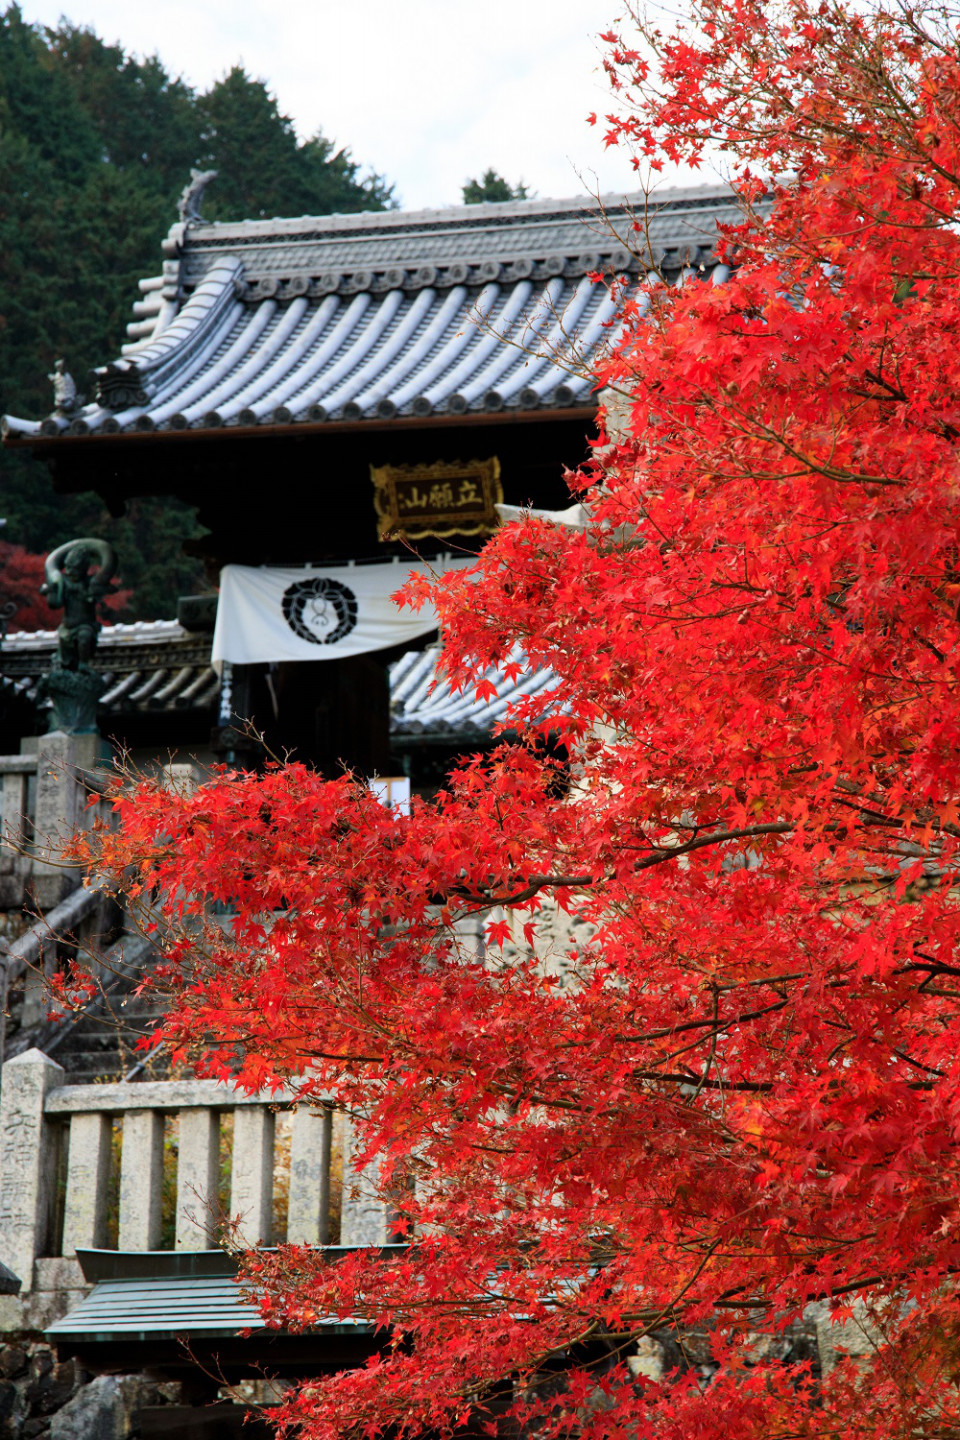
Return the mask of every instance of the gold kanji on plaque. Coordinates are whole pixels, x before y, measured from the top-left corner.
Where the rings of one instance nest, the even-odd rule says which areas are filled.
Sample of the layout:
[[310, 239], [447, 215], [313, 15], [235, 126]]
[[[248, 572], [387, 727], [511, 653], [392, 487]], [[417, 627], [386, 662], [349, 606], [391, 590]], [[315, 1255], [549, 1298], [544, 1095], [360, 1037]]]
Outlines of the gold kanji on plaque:
[[489, 534], [497, 528], [498, 521], [495, 506], [503, 501], [499, 460], [495, 457], [485, 460], [438, 462], [426, 465], [388, 465], [371, 468], [380, 540], [402, 537], [413, 539], [436, 536]]

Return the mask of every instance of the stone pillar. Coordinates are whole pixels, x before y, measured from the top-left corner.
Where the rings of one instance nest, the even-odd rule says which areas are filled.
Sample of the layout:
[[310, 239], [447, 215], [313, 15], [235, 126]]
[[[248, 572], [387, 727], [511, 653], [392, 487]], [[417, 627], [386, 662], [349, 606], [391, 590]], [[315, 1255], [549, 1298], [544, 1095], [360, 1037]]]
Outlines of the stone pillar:
[[179, 1117], [179, 1136], [177, 1182], [176, 1249], [181, 1250], [206, 1250], [217, 1248], [215, 1231], [218, 1193], [219, 1167], [219, 1113], [209, 1106], [181, 1110]]
[[829, 1375], [841, 1357], [848, 1357], [862, 1369], [873, 1358], [883, 1338], [870, 1320], [863, 1299], [853, 1298], [849, 1303], [853, 1314], [846, 1321], [833, 1321], [829, 1305], [825, 1300], [806, 1306], [805, 1319], [814, 1320], [822, 1375]]
[[139, 1252], [155, 1249], [159, 1245], [161, 1222], [161, 1194], [163, 1159], [163, 1114], [148, 1110], [137, 1110], [124, 1113], [122, 1141], [118, 1249]]
[[30, 775], [35, 769], [35, 762], [32, 757], [4, 757], [0, 787], [0, 805], [2, 809], [2, 824], [0, 828], [0, 909], [11, 910], [21, 907], [24, 902], [24, 879], [30, 872], [31, 865], [28, 854], [20, 853], [28, 849], [31, 837], [27, 798]]
[[327, 1109], [316, 1112], [305, 1106], [296, 1110], [292, 1116], [287, 1241], [294, 1244], [323, 1245], [329, 1242], [330, 1165], [332, 1125], [332, 1112]]
[[52, 1227], [56, 1172], [55, 1130], [45, 1120], [44, 1109], [47, 1092], [63, 1083], [64, 1070], [35, 1047], [3, 1065], [0, 1089], [0, 1259], [21, 1279], [24, 1292], [33, 1289], [34, 1263], [47, 1247]]
[[73, 1257], [77, 1248], [102, 1247], [106, 1239], [107, 1199], [111, 1153], [112, 1118], [108, 1113], [74, 1113], [70, 1123], [66, 1198], [64, 1217], [62, 1253], [65, 1257]]
[[266, 1106], [249, 1106], [237, 1107], [234, 1113], [234, 1127], [230, 1219], [239, 1221], [239, 1239], [247, 1245], [270, 1244], [272, 1239], [273, 1159], [275, 1116]]
[[356, 1163], [357, 1144], [353, 1125], [348, 1117], [344, 1126], [344, 1166], [341, 1220], [341, 1244], [351, 1246], [384, 1245], [389, 1239], [389, 1208], [378, 1195], [376, 1187], [377, 1168], [375, 1164], [362, 1168]]
[[63, 867], [58, 861], [59, 851], [65, 841], [81, 827], [87, 795], [81, 772], [93, 769], [101, 757], [101, 741], [98, 735], [70, 735], [57, 731], [41, 737], [38, 744], [36, 817], [35, 822], [37, 857], [34, 866], [34, 886], [37, 903], [44, 909], [52, 908], [75, 887], [80, 877], [77, 871]]

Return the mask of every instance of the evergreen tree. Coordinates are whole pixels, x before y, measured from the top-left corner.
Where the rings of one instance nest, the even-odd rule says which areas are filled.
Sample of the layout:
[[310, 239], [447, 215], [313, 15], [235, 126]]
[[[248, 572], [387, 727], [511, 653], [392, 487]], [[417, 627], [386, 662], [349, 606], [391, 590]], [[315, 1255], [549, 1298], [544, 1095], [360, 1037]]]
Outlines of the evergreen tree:
[[480, 179], [467, 179], [462, 188], [462, 198], [465, 205], [489, 202], [507, 202], [517, 200], [526, 200], [536, 198], [535, 193], [521, 180], [514, 186], [492, 168], [488, 168]]
[[[48, 373], [61, 355], [83, 390], [86, 371], [118, 353], [140, 277], [159, 271], [161, 240], [176, 216], [176, 202], [193, 165], [220, 170], [206, 207], [210, 219], [231, 220], [267, 215], [382, 209], [394, 203], [390, 187], [379, 175], [362, 176], [358, 163], [320, 134], [302, 143], [263, 82], [236, 68], [202, 95], [168, 73], [158, 56], [139, 61], [86, 28], [63, 21], [56, 29], [28, 25], [16, 4], [0, 14], [0, 411], [42, 417], [52, 406]], [[110, 519], [97, 495], [55, 496], [46, 468], [20, 451], [0, 451], [0, 510], [8, 519], [7, 539], [39, 554], [78, 534], [105, 535], [119, 547], [124, 583], [134, 588], [131, 612], [141, 619], [173, 615], [177, 595], [201, 583], [201, 567], [181, 553], [182, 540], [201, 533], [190, 507], [166, 498], [139, 501], [122, 523]]]
[[391, 191], [380, 175], [361, 180], [358, 166], [346, 150], [337, 151], [321, 132], [302, 145], [298, 140], [291, 119], [280, 112], [275, 98], [261, 80], [252, 80], [241, 68], [235, 67], [196, 102], [203, 125], [203, 166], [218, 169], [218, 178], [206, 201], [206, 214], [212, 219], [262, 218], [280, 214], [330, 213], [382, 209], [391, 204]]

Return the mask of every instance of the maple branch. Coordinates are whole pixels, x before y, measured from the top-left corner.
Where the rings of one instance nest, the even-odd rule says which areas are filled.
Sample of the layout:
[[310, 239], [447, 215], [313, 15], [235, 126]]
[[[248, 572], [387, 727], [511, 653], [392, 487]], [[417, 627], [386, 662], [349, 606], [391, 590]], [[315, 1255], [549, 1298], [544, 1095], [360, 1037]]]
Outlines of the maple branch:
[[[737, 840], [791, 832], [795, 827], [793, 822], [782, 821], [714, 831], [677, 845], [657, 847], [656, 852], [637, 861], [631, 868], [634, 873], [674, 860], [700, 849]], [[589, 874], [567, 875], [532, 875], [526, 886], [516, 891], [500, 895], [487, 891], [472, 891], [458, 888], [450, 893], [484, 908], [493, 906], [518, 904], [532, 898], [545, 889], [583, 888], [611, 882], [618, 878], [613, 872], [599, 878]]]

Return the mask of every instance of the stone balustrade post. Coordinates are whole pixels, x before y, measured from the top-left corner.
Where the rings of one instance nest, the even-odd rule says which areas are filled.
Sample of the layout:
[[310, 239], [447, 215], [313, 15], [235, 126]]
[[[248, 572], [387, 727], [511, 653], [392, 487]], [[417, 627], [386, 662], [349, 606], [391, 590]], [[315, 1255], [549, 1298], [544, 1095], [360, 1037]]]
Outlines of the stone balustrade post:
[[3, 1064], [0, 1085], [0, 1259], [21, 1278], [24, 1291], [33, 1289], [34, 1263], [49, 1244], [55, 1198], [56, 1138], [54, 1129], [45, 1119], [44, 1110], [47, 1093], [63, 1083], [64, 1070], [35, 1047]]
[[72, 1259], [77, 1248], [102, 1247], [106, 1241], [107, 1195], [111, 1155], [112, 1116], [103, 1112], [73, 1114], [70, 1122], [66, 1195], [64, 1213], [62, 1255]]
[[37, 790], [35, 823], [37, 855], [34, 865], [34, 887], [36, 900], [42, 909], [49, 909], [59, 903], [78, 883], [79, 872], [65, 867], [59, 862], [59, 852], [63, 842], [81, 828], [87, 795], [81, 772], [93, 769], [100, 759], [101, 741], [98, 735], [69, 735], [57, 730], [40, 738], [37, 753]]
[[55, 972], [57, 951], [57, 939], [52, 933], [41, 937], [37, 959], [33, 964], [27, 963], [24, 975], [24, 987], [20, 1023], [26, 1030], [39, 1025], [51, 1007], [49, 981]]
[[186, 797], [193, 794], [200, 784], [200, 773], [198, 767], [192, 763], [172, 762], [161, 767], [161, 783], [172, 792]]
[[266, 1106], [237, 1107], [234, 1117], [234, 1126], [230, 1218], [239, 1221], [239, 1237], [246, 1245], [270, 1244], [272, 1239], [273, 1169], [275, 1116]]
[[341, 1244], [352, 1246], [381, 1245], [389, 1242], [389, 1209], [377, 1192], [376, 1183], [377, 1172], [376, 1163], [360, 1168], [356, 1158], [358, 1147], [353, 1124], [347, 1116], [344, 1128], [344, 1166], [341, 1220]]
[[198, 1108], [180, 1111], [177, 1181], [176, 1249], [181, 1250], [202, 1250], [216, 1248], [215, 1232], [219, 1173], [219, 1114], [214, 1108]]
[[162, 1113], [152, 1110], [129, 1110], [123, 1116], [119, 1219], [119, 1250], [146, 1251], [158, 1248], [161, 1228], [161, 1197], [164, 1131]]
[[288, 1243], [307, 1245], [329, 1244], [330, 1165], [332, 1126], [332, 1113], [328, 1108], [318, 1112], [305, 1105], [297, 1109], [292, 1116], [287, 1236]]
[[31, 774], [36, 773], [36, 760], [28, 756], [2, 757], [0, 764], [0, 861], [0, 909], [14, 909], [22, 905], [24, 900], [24, 882], [31, 872], [31, 861], [27, 849], [32, 838], [28, 810], [28, 792]]

